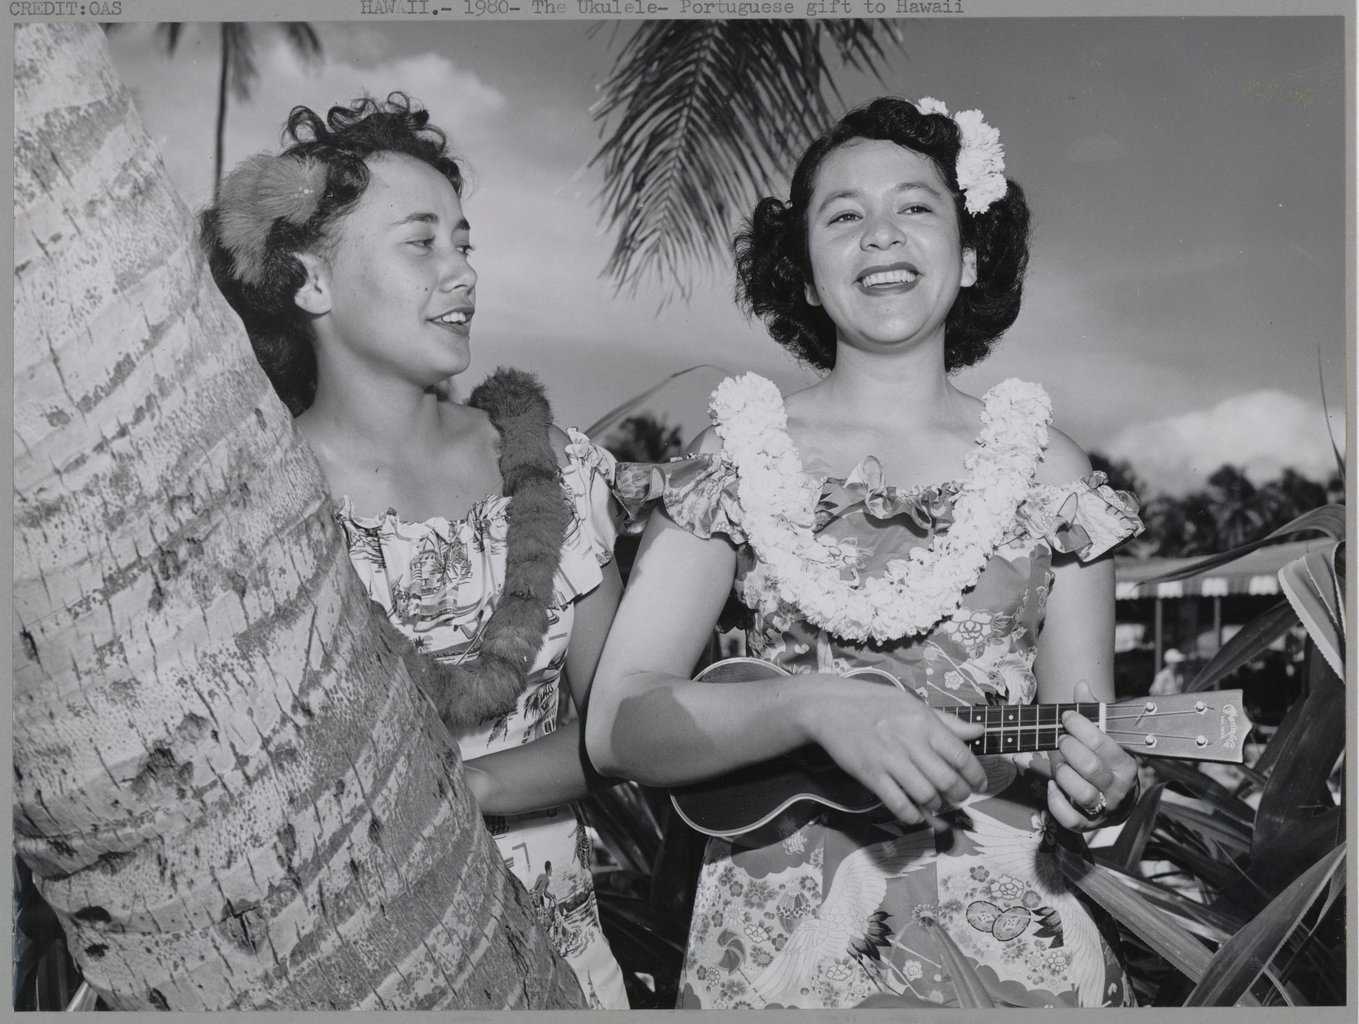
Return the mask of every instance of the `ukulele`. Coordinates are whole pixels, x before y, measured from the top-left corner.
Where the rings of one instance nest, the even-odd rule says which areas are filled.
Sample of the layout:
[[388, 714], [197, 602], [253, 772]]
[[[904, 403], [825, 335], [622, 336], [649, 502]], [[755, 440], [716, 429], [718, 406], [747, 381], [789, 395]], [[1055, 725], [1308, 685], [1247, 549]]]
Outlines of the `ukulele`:
[[[1194, 693], [1141, 697], [1112, 703], [1082, 702], [1017, 705], [932, 705], [936, 711], [984, 725], [986, 732], [968, 744], [975, 755], [1002, 755], [1055, 749], [1062, 733], [1061, 716], [1070, 710], [1083, 715], [1124, 748], [1138, 755], [1242, 763], [1244, 741], [1252, 726], [1244, 712], [1239, 689]], [[673, 808], [691, 829], [724, 840], [746, 835], [781, 819], [785, 826], [808, 820], [822, 807], [853, 814], [869, 813], [882, 806], [873, 793], [844, 771], [819, 746], [807, 745], [780, 757], [670, 791]], [[748, 656], [717, 661], [698, 674], [695, 680], [711, 684], [753, 681], [790, 676], [782, 667]], [[846, 675], [907, 690], [895, 676], [882, 669], [863, 667]]]

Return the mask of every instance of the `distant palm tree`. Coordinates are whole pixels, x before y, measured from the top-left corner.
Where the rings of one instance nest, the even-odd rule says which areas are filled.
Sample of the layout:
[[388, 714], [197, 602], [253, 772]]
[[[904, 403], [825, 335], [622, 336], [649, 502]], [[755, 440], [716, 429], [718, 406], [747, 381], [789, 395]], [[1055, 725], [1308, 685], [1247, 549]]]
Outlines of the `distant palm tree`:
[[735, 226], [761, 193], [768, 192], [794, 159], [836, 116], [827, 99], [842, 100], [824, 53], [833, 50], [842, 66], [879, 76], [886, 46], [900, 47], [900, 36], [891, 22], [875, 20], [817, 21], [646, 21], [631, 31], [591, 113], [608, 134], [592, 162], [604, 167], [605, 184], [601, 199], [616, 241], [605, 271], [618, 288], [632, 290], [649, 274], [684, 297], [690, 293], [693, 265], [725, 258]]
[[1145, 501], [1150, 498], [1146, 485], [1138, 475], [1130, 462], [1124, 459], [1113, 459], [1096, 451], [1090, 451], [1089, 456], [1093, 469], [1104, 473], [1110, 486], [1115, 489], [1130, 492]]
[[[681, 427], [669, 425], [661, 418], [649, 412], [642, 412], [623, 419], [604, 441], [604, 445], [619, 461], [647, 463], [662, 462], [681, 453], [683, 446]], [[615, 547], [616, 562], [624, 581], [628, 578], [636, 557], [641, 536], [639, 532], [624, 532], [618, 537]]]
[[644, 412], [624, 419], [603, 444], [619, 460], [633, 462], [660, 462], [680, 453], [683, 445], [680, 426], [669, 426], [664, 420], [653, 414]]
[[[224, 22], [219, 24], [220, 56], [215, 132], [214, 167], [214, 201], [223, 174], [225, 129], [229, 95], [234, 95], [239, 102], [247, 100], [259, 74], [254, 58], [253, 25], [245, 23]], [[294, 50], [305, 60], [314, 60], [322, 54], [322, 47], [319, 37], [311, 25], [303, 22], [281, 22], [278, 26]], [[159, 23], [156, 31], [166, 55], [173, 57], [180, 41], [186, 22]], [[105, 28], [112, 29], [121, 23], [111, 23]]]
[[1233, 548], [1254, 539], [1260, 532], [1265, 521], [1254, 485], [1241, 470], [1230, 464], [1224, 464], [1208, 478], [1217, 536], [1216, 540], [1223, 550]]

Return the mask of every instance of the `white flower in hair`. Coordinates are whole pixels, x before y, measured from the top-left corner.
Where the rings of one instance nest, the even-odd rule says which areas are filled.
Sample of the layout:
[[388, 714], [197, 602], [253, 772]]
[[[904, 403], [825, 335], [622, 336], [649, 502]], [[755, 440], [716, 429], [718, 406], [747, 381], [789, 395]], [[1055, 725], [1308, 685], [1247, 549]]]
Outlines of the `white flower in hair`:
[[984, 212], [994, 202], [1004, 197], [1008, 189], [1004, 171], [1004, 152], [1000, 142], [998, 130], [985, 122], [980, 111], [974, 109], [960, 112], [953, 118], [959, 129], [962, 142], [956, 168], [959, 187], [964, 192], [966, 210], [975, 215]]
[[1008, 186], [1005, 176], [1004, 152], [1000, 142], [998, 130], [985, 122], [982, 113], [975, 109], [950, 115], [944, 102], [931, 97], [924, 97], [914, 104], [922, 114], [935, 114], [952, 117], [959, 130], [960, 146], [955, 169], [959, 189], [963, 193], [965, 210], [974, 215], [982, 214], [995, 202], [1006, 195]]

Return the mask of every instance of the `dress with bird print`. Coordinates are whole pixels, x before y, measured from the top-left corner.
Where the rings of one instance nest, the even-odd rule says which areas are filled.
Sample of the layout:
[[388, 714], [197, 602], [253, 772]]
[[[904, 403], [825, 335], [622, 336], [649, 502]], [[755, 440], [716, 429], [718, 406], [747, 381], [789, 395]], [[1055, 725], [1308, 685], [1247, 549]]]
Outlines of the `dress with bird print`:
[[[1003, 758], [982, 758], [990, 784], [949, 816], [951, 827], [937, 835], [925, 827], [910, 828], [884, 815], [849, 815], [827, 810], [795, 831], [708, 841], [690, 925], [679, 1003], [685, 1008], [850, 1008], [875, 997], [935, 1007], [960, 1005], [939, 933], [945, 934], [981, 981], [995, 1005], [1034, 1007], [1123, 1005], [1131, 1002], [1130, 988], [1107, 932], [1058, 873], [1052, 843], [1068, 840], [1047, 817], [1041, 781]], [[746, 627], [747, 652], [794, 673], [842, 673], [865, 666], [886, 670], [929, 704], [1032, 703], [1037, 689], [1033, 666], [1056, 552], [1091, 560], [1140, 530], [1135, 497], [1110, 489], [1098, 473], [1066, 485], [1034, 484], [1017, 510], [1011, 528], [956, 612], [923, 636], [884, 645], [843, 643], [806, 622], [788, 605], [768, 614], [751, 611]], [[951, 483], [905, 491], [886, 484], [877, 460], [869, 457], [844, 478], [822, 477], [815, 529], [822, 538], [861, 552], [858, 572], [872, 574], [948, 528], [960, 486]], [[756, 560], [744, 536], [737, 470], [719, 451], [652, 467], [619, 467], [617, 485], [626, 504], [654, 501], [678, 525], [703, 538], [723, 534], [737, 546], [736, 594]]]
[[[432, 518], [421, 522], [404, 521], [394, 509], [374, 516], [357, 514], [347, 498], [334, 516], [347, 538], [351, 563], [373, 601], [383, 608], [389, 620], [426, 656], [451, 664], [477, 657], [484, 626], [498, 604], [505, 585], [510, 498], [492, 494], [477, 502], [463, 519]], [[573, 513], [562, 547], [543, 645], [529, 668], [526, 687], [510, 710], [457, 735], [461, 756], [468, 760], [544, 737], [557, 728], [571, 703], [560, 691], [574, 617], [574, 602], [600, 585], [616, 532], [610, 486], [614, 470], [613, 456], [572, 429], [561, 476], [563, 494]], [[511, 817], [485, 819], [506, 864], [530, 892], [530, 900], [559, 953], [570, 963], [592, 1008], [628, 1009], [622, 973], [602, 931], [591, 873], [589, 841], [574, 807], [562, 806]]]

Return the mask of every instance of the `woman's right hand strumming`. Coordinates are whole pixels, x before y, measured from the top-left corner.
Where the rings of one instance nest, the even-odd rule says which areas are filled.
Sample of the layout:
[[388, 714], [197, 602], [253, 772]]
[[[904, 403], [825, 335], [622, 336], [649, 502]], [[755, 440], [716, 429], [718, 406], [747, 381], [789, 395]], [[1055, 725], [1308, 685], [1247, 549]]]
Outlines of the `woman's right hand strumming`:
[[604, 775], [636, 779], [648, 785], [670, 787], [712, 778], [815, 742], [904, 822], [918, 825], [946, 803], [960, 803], [984, 785], [986, 776], [965, 742], [982, 734], [983, 728], [936, 712], [912, 695], [879, 683], [830, 675], [796, 675], [750, 683], [702, 684], [675, 675], [675, 667], [693, 664], [705, 645], [731, 585], [735, 567], [735, 549], [722, 538], [698, 539], [657, 513], [648, 526], [631, 579], [598, 665], [585, 719], [586, 747], [595, 768]]
[[986, 774], [966, 743], [984, 733], [982, 725], [939, 713], [912, 695], [885, 685], [830, 675], [800, 677], [808, 685], [815, 687], [815, 697], [805, 703], [799, 718], [809, 741], [819, 744], [840, 767], [873, 792], [896, 818], [911, 825], [933, 820], [938, 811], [959, 804], [986, 785]]

